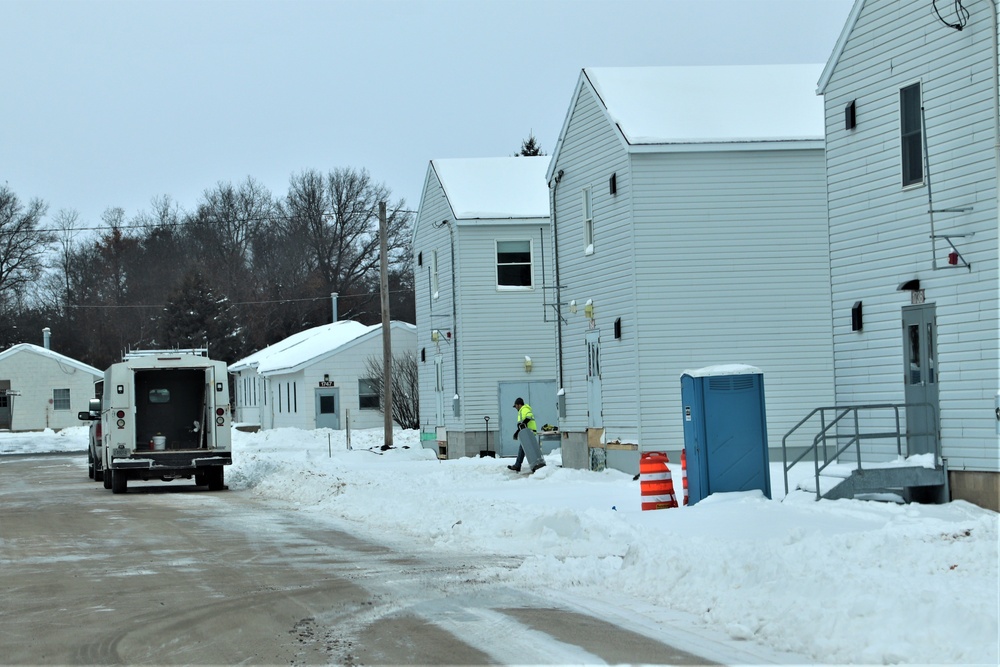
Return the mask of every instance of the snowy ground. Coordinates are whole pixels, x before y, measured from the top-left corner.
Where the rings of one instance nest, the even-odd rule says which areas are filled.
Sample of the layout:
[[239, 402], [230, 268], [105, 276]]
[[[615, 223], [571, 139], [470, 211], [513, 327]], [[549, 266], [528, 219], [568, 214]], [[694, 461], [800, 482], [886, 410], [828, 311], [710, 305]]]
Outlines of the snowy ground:
[[[532, 476], [506, 471], [507, 459], [477, 458], [439, 461], [431, 450], [421, 448], [416, 431], [396, 431], [393, 449], [382, 451], [382, 430], [352, 432], [348, 451], [343, 431], [282, 429], [256, 434], [234, 432], [234, 464], [226, 473], [231, 489], [291, 506], [320, 520], [326, 517], [353, 525], [358, 533], [379, 541], [454, 552], [511, 555], [525, 559], [518, 570], [497, 569], [495, 575], [511, 586], [537, 587], [539, 582], [562, 594], [630, 600], [647, 618], [650, 607], [687, 614], [704, 627], [721, 628], [732, 638], [799, 655], [817, 663], [999, 664], [1000, 575], [998, 571], [998, 515], [962, 501], [936, 506], [853, 501], [815, 501], [812, 494], [794, 491], [784, 498], [780, 465], [772, 464], [773, 501], [755, 493], [716, 494], [691, 507], [642, 512], [638, 481], [616, 470], [599, 473], [561, 468], [559, 450], [545, 457], [549, 465]], [[0, 433], [0, 454], [85, 450], [86, 428], [73, 428], [57, 433], [21, 434]], [[674, 486], [680, 491], [680, 466], [673, 464]]]

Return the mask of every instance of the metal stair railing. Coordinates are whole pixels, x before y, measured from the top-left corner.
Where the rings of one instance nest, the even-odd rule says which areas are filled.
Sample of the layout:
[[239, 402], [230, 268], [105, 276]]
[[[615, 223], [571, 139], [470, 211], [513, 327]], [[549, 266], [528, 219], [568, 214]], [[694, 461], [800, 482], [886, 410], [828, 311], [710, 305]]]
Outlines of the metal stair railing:
[[[895, 404], [887, 403], [821, 407], [813, 410], [787, 433], [782, 440], [783, 470], [786, 496], [789, 490], [788, 477], [789, 470], [811, 453], [813, 455], [817, 500], [823, 497], [819, 479], [821, 474], [829, 465], [838, 462], [840, 456], [854, 446], [857, 469], [862, 470], [861, 443], [868, 440], [896, 438], [897, 456], [903, 456], [903, 434], [900, 424], [900, 408], [932, 407], [928, 404]], [[806, 449], [789, 464], [787, 451], [789, 438], [818, 415], [820, 430]], [[863, 432], [860, 423], [859, 411], [892, 411], [895, 427], [895, 431], [881, 431]], [[914, 435], [932, 435], [934, 444], [936, 463], [940, 458], [940, 442], [937, 436], [936, 414], [930, 409], [934, 424], [933, 432]], [[848, 416], [853, 416], [853, 433], [842, 433], [839, 429], [831, 433], [831, 429], [842, 426]], [[828, 441], [834, 441], [835, 448], [831, 456], [828, 448]], [[822, 446], [822, 465], [820, 461], [820, 446]], [[846, 439], [843, 445], [838, 444]]]

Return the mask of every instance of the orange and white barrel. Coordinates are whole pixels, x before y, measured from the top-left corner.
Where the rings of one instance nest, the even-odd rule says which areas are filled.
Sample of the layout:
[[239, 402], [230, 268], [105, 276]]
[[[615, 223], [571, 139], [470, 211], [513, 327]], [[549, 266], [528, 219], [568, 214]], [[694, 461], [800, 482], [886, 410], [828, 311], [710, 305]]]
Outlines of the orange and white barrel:
[[640, 482], [642, 505], [643, 511], [678, 507], [673, 487], [671, 474], [667, 464], [669, 460], [666, 454], [662, 452], [647, 452], [642, 454], [640, 461]]
[[686, 507], [689, 503], [688, 481], [686, 463], [686, 449], [682, 449], [681, 458], [682, 480], [682, 504]]

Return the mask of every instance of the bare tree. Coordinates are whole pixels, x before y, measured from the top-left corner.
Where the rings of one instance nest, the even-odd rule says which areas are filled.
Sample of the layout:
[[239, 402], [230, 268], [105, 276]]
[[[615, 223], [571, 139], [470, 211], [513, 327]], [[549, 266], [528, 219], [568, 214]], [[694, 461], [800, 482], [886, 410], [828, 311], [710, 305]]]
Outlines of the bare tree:
[[[392, 355], [392, 420], [404, 429], [416, 429], [420, 428], [419, 417], [419, 395], [418, 366], [415, 354], [409, 351]], [[383, 356], [371, 356], [366, 359], [365, 368], [369, 381], [376, 390], [380, 398], [380, 411], [384, 405]]]
[[387, 202], [387, 239], [391, 263], [395, 263], [409, 251], [407, 246], [410, 215], [402, 199], [390, 204], [391, 191], [384, 185], [373, 181], [366, 170], [338, 168], [324, 176], [316, 171], [307, 171], [292, 177], [288, 194], [282, 207], [286, 236], [301, 248], [303, 263], [311, 277], [306, 280], [316, 295], [338, 292], [344, 304], [343, 316], [356, 318], [367, 310], [378, 312], [378, 295], [371, 287], [377, 285], [380, 262], [378, 206], [380, 202]]
[[22, 294], [25, 287], [37, 279], [43, 268], [43, 258], [49, 245], [55, 242], [55, 235], [41, 226], [40, 221], [47, 211], [47, 205], [40, 199], [34, 198], [25, 206], [15, 193], [4, 184], [0, 189], [0, 294]]
[[251, 289], [254, 241], [273, 219], [274, 203], [270, 190], [248, 176], [245, 181], [234, 187], [231, 183], [218, 183], [215, 188], [204, 192], [196, 214], [189, 222], [189, 232], [195, 240], [206, 262], [206, 267], [218, 267], [213, 276], [218, 283], [224, 285], [227, 293], [234, 298], [244, 295]]

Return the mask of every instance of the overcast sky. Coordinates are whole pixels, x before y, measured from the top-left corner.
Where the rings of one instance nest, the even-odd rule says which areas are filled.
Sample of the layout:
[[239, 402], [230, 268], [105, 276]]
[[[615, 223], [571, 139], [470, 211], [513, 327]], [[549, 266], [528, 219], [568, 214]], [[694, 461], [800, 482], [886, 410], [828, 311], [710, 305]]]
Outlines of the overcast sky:
[[582, 67], [729, 64], [826, 63], [853, 0], [212, 0], [0, 0], [0, 179], [23, 200], [39, 197], [49, 204], [49, 220], [61, 209], [79, 211], [81, 224], [97, 226], [106, 207], [121, 206], [129, 218], [165, 194], [193, 212], [206, 188], [251, 177], [283, 196], [290, 176], [307, 169], [364, 168], [416, 210], [429, 159], [513, 155], [532, 131], [547, 154], [552, 152]]

